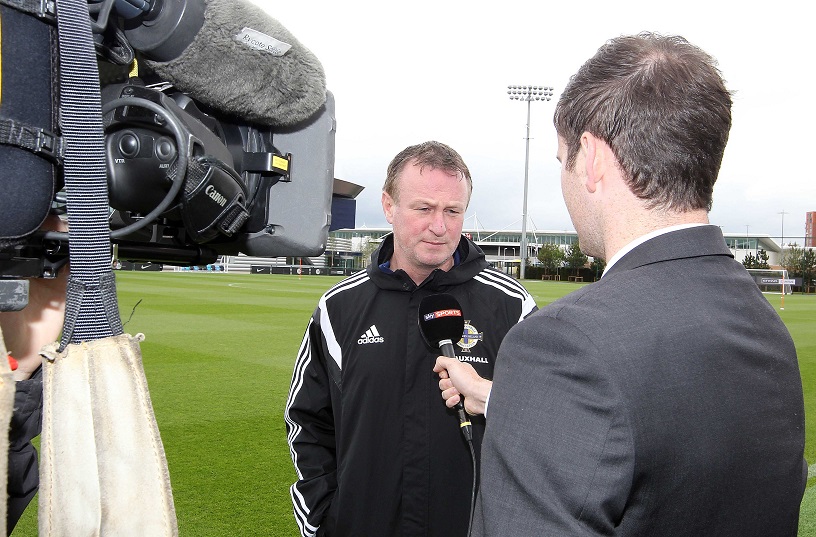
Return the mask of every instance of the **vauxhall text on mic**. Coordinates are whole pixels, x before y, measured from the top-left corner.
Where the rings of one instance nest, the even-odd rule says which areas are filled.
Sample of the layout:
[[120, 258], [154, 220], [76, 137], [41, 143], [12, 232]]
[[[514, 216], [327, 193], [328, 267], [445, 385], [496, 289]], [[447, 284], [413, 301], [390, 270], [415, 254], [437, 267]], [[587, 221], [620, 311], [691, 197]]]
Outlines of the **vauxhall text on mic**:
[[[428, 345], [434, 349], [440, 349], [443, 355], [450, 358], [456, 358], [453, 346], [453, 342], [462, 338], [465, 323], [461, 308], [456, 298], [449, 294], [441, 293], [425, 297], [420, 303], [418, 320], [421, 334]], [[472, 441], [472, 425], [465, 412], [462, 400], [455, 407], [458, 415], [461, 429], [463, 434], [468, 441]]]
[[144, 56], [148, 68], [183, 92], [219, 111], [246, 121], [273, 126], [287, 126], [296, 124], [310, 117], [324, 104], [326, 97], [325, 73], [317, 57], [297, 40], [286, 28], [260, 8], [246, 0], [154, 0], [146, 3], [147, 11], [124, 21], [124, 34], [131, 45]]

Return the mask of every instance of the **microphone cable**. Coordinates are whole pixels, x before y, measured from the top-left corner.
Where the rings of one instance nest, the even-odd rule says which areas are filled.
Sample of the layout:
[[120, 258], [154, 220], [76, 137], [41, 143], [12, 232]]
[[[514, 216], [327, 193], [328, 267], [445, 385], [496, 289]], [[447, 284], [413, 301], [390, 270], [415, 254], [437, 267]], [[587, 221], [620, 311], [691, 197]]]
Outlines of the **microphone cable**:
[[[477, 489], [478, 474], [477, 469], [477, 462], [473, 440], [473, 429], [471, 421], [464, 408], [464, 403], [462, 399], [454, 408], [456, 410], [461, 432], [467, 443], [471, 456], [473, 467], [472, 489], [467, 537], [471, 535]], [[444, 339], [439, 342], [439, 346], [444, 356], [451, 358], [456, 358], [452, 344], [452, 340], [448, 339]]]
[[461, 432], [467, 443], [470, 453], [473, 467], [472, 490], [471, 495], [470, 510], [467, 537], [470, 537], [472, 529], [472, 524], [474, 513], [478, 479], [477, 460], [473, 443], [473, 429], [471, 421], [464, 408], [464, 402], [460, 401], [455, 407], [459, 418]]
[[473, 444], [472, 438], [468, 438], [466, 435], [468, 445], [471, 456], [473, 468], [472, 490], [471, 497], [470, 508], [467, 537], [471, 536], [476, 497], [477, 491], [477, 482], [478, 478], [477, 467], [477, 461]]

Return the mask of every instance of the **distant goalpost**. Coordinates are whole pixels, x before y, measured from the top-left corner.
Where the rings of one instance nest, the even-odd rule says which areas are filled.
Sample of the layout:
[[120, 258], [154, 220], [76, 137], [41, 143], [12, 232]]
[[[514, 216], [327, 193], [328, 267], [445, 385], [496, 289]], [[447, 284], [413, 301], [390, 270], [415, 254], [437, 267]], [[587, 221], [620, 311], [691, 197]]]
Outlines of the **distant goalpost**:
[[788, 271], [784, 269], [746, 269], [763, 293], [780, 294], [791, 294], [791, 287], [794, 282], [794, 280], [788, 278]]

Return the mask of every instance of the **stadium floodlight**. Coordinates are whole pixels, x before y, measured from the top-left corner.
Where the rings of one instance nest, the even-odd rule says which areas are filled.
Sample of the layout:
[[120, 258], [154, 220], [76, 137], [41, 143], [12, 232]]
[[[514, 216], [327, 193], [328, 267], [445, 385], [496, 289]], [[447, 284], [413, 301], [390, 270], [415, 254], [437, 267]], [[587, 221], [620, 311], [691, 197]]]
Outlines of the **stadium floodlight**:
[[781, 224], [781, 236], [780, 243], [783, 256], [784, 254], [784, 247], [785, 249], [784, 240], [784, 216], [790, 213], [786, 213], [784, 210], [776, 214], [780, 214], [782, 219]]
[[554, 89], [546, 86], [530, 86], [508, 85], [508, 95], [511, 100], [527, 101], [527, 107], [526, 141], [524, 182], [522, 222], [520, 252], [520, 270], [519, 277], [522, 281], [525, 277], [525, 268], [527, 257], [527, 242], [526, 233], [527, 211], [528, 180], [529, 164], [530, 117], [531, 102], [542, 100], [548, 101], [552, 98]]

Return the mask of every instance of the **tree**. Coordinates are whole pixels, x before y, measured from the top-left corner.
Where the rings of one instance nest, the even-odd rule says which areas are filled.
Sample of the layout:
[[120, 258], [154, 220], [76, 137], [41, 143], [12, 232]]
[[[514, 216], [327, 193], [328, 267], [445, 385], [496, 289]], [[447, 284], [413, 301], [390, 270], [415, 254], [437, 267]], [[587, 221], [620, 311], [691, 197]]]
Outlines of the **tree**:
[[811, 283], [816, 275], [816, 253], [812, 249], [800, 248], [794, 242], [788, 249], [783, 251], [783, 253], [780, 264], [787, 270], [790, 278], [801, 277], [802, 281], [801, 288], [803, 292], [809, 292], [811, 287]]
[[577, 240], [568, 247], [566, 254], [566, 263], [569, 268], [573, 270], [573, 275], [577, 276], [579, 271], [587, 265], [588, 258], [580, 249], [579, 243]]
[[757, 258], [753, 254], [749, 252], [743, 259], [742, 263], [746, 269], [759, 268], [755, 265], [757, 265]]
[[547, 243], [542, 245], [538, 252], [537, 258], [541, 262], [545, 275], [550, 274], [550, 271], [556, 271], [564, 264], [565, 258], [565, 253], [557, 244]]
[[811, 284], [816, 276], [816, 252], [812, 249], [804, 249], [801, 259], [802, 275], [802, 288], [803, 292], [808, 293], [810, 292]]
[[749, 252], [743, 259], [742, 264], [748, 269], [769, 269], [770, 267], [768, 263], [769, 257], [766, 251], [760, 248], [756, 255]]
[[787, 250], [783, 250], [780, 263], [784, 269], [788, 270], [789, 277], [801, 276], [802, 259], [804, 251], [804, 249], [798, 247], [797, 243], [792, 243]]
[[756, 268], [761, 269], [769, 269], [770, 267], [768, 262], [769, 260], [769, 255], [764, 249], [760, 249], [757, 254], [756, 259]]
[[371, 239], [371, 237], [366, 237], [363, 239], [363, 243], [361, 247], [361, 258], [362, 268], [366, 268], [370, 263], [370, 258], [372, 254], [377, 248], [379, 246], [379, 242]]
[[598, 280], [602, 275], [605, 269], [606, 265], [605, 260], [598, 258], [593, 258], [592, 262], [590, 263], [590, 267], [591, 271], [595, 274], [595, 279]]

